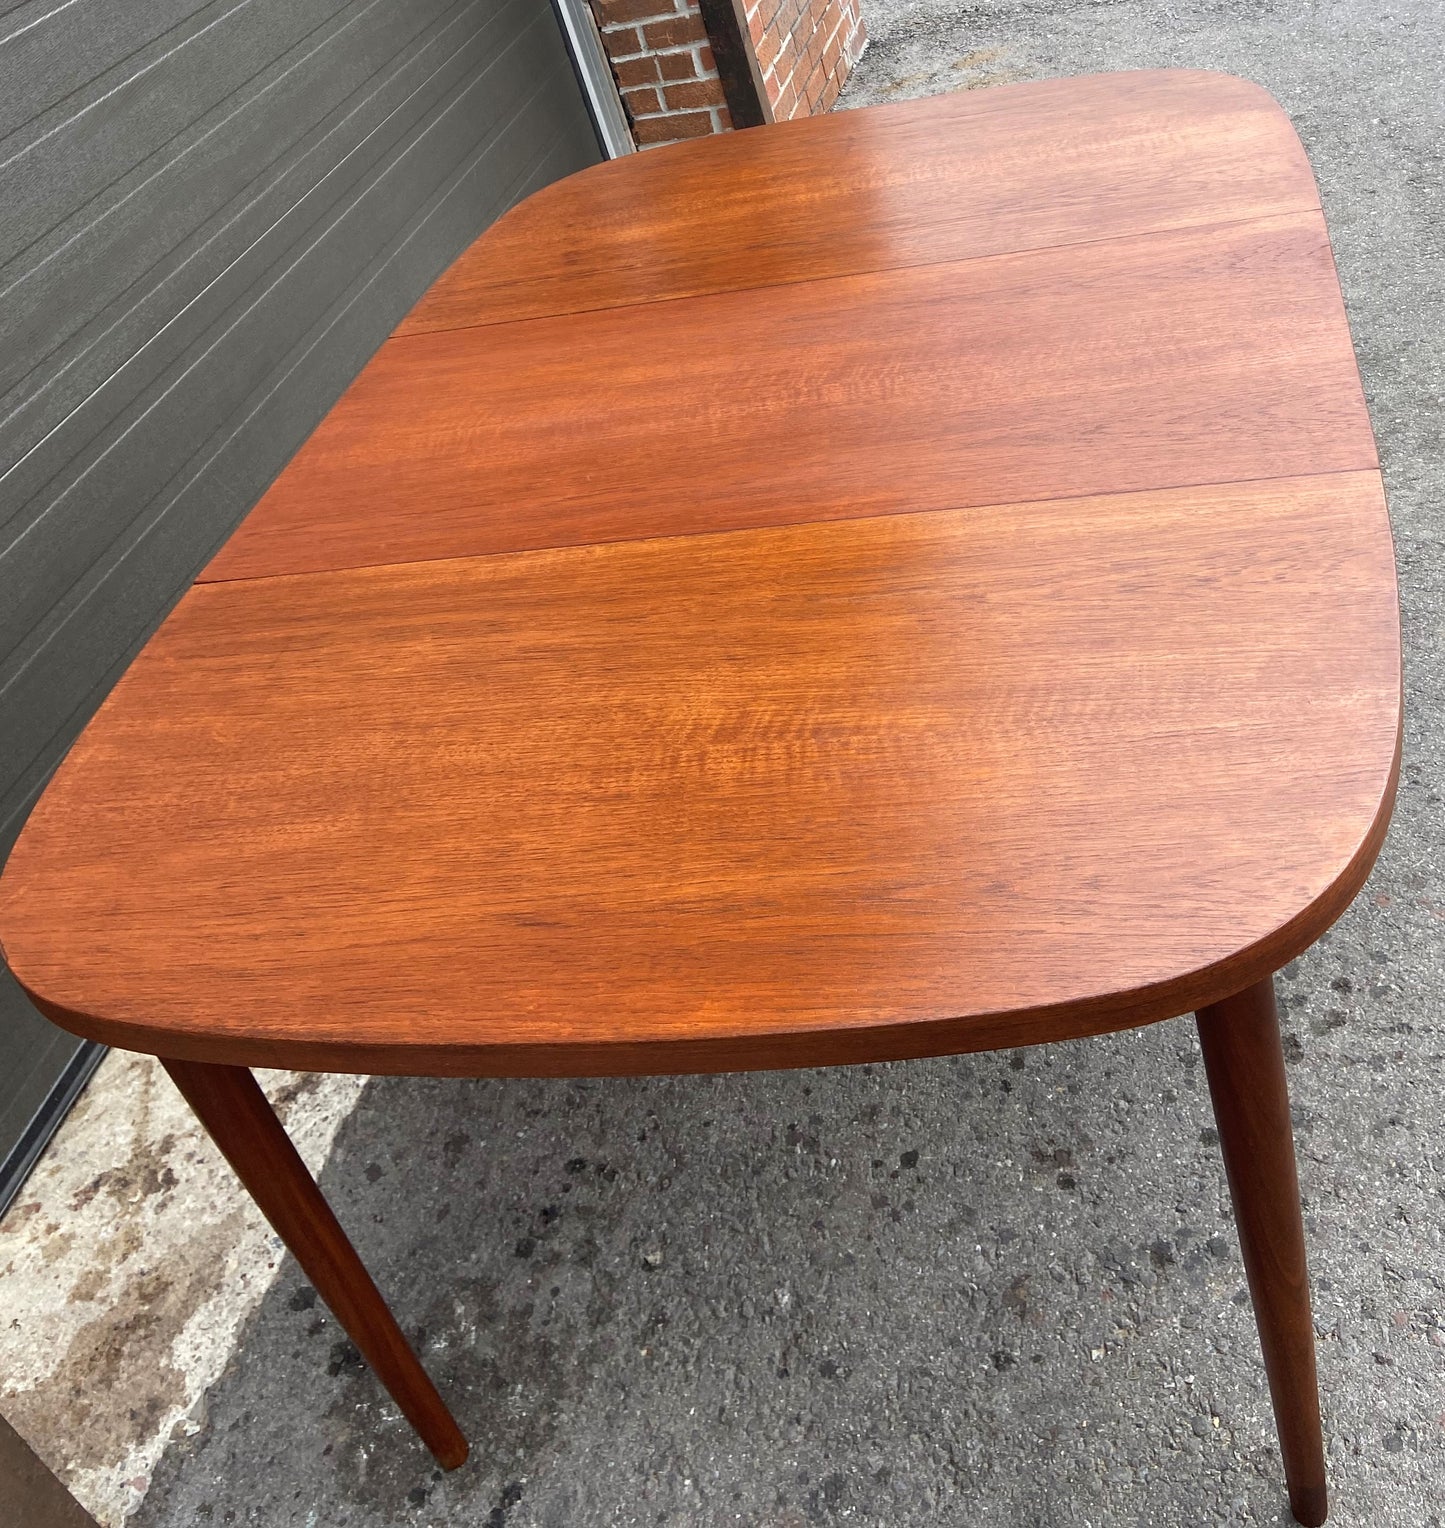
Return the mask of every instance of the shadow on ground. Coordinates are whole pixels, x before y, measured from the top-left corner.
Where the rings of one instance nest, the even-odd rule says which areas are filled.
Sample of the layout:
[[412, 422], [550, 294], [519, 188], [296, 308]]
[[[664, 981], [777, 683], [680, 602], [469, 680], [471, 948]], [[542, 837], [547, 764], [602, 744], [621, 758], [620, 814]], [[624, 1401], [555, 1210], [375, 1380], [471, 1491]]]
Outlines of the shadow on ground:
[[[1191, 1026], [1186, 1020], [1131, 1036], [953, 1061], [784, 1075], [563, 1083], [373, 1080], [340, 1135], [323, 1183], [474, 1441], [473, 1460], [450, 1477], [437, 1472], [292, 1264], [271, 1291], [211, 1399], [201, 1434], [171, 1446], [138, 1521], [149, 1528], [193, 1523], [550, 1525], [1071, 1524], [1286, 1520], [1263, 1382]], [[1427, 1124], [1411, 1072], [1418, 1032], [1374, 1032], [1401, 1004], [1388, 959], [1368, 963], [1371, 997], [1348, 976], [1349, 948], [1338, 938], [1285, 985], [1333, 1455], [1342, 1503], [1373, 1504], [1357, 1521], [1415, 1523], [1441, 1469], [1438, 1233], [1428, 1224], [1434, 1188], [1381, 1160]], [[1362, 934], [1383, 914], [1371, 904], [1353, 918]], [[1359, 1138], [1371, 1140], [1374, 1165], [1361, 1172]]]

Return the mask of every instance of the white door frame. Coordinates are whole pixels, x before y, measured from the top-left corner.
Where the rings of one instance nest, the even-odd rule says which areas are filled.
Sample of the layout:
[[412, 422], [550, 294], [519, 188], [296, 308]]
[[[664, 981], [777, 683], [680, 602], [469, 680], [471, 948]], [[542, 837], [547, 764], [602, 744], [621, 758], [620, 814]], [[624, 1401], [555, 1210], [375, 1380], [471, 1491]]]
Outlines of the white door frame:
[[603, 148], [609, 159], [636, 151], [628, 121], [593, 14], [587, 0], [553, 0], [564, 36]]

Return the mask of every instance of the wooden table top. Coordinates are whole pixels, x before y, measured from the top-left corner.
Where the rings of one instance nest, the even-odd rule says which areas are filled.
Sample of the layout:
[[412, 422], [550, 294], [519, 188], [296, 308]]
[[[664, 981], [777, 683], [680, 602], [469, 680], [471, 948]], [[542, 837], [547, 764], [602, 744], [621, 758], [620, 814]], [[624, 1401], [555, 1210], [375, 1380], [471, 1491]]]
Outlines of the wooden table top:
[[56, 775], [0, 878], [0, 936], [14, 972], [46, 1014], [85, 1036], [184, 1059], [393, 1072], [546, 1075], [782, 1066], [964, 1051], [1093, 1033], [1181, 1013], [1239, 991], [1299, 953], [1349, 904], [1379, 850], [1394, 795], [1401, 707], [1393, 553], [1374, 447], [1313, 177], [1287, 118], [1262, 90], [1225, 76], [1167, 71], [1023, 85], [805, 120], [603, 164], [537, 194], [480, 238], [387, 342], [131, 667]]

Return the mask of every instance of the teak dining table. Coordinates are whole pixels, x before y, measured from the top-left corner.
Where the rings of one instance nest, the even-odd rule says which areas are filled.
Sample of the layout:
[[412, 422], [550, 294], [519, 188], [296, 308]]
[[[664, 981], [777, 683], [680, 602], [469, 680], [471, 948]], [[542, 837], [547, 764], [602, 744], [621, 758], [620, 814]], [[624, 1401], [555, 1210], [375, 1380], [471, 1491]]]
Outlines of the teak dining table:
[[156, 1054], [438, 1461], [455, 1467], [468, 1446], [252, 1078], [251, 1066], [450, 1076], [613, 1075], [813, 1066], [977, 1051], [1091, 1036], [1195, 1011], [1296, 1518], [1324, 1520], [1325, 1480], [1302, 1222], [1272, 975], [1335, 921], [1362, 885], [1387, 829], [1398, 767], [1401, 697], [1393, 552], [1377, 459], [1314, 178], [1288, 118], [1261, 88], [1221, 74], [1163, 71], [1024, 84], [791, 122], [598, 165], [531, 196], [483, 235], [417, 304], [170, 614], [54, 775], [0, 879], [0, 933], [12, 970], [45, 1014], [83, 1037]]

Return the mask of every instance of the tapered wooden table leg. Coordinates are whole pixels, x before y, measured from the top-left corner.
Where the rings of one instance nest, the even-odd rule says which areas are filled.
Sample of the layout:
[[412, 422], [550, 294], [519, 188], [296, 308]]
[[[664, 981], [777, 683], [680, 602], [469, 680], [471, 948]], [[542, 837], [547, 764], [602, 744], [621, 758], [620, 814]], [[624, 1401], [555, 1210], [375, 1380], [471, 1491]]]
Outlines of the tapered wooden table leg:
[[1199, 1011], [1196, 1018], [1271, 1394], [1293, 1515], [1308, 1528], [1323, 1523], [1328, 1513], [1313, 1331], [1300, 1201], [1284, 1065], [1272, 979], [1268, 978], [1236, 995]]
[[393, 1316], [248, 1068], [162, 1059], [163, 1065], [254, 1199], [440, 1465], [454, 1469], [466, 1459], [469, 1445], [402, 1333]]

